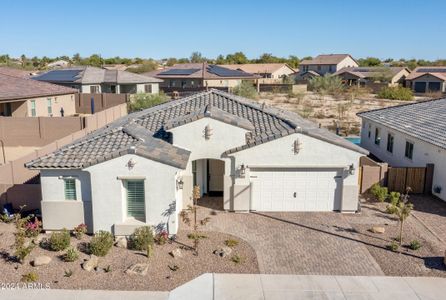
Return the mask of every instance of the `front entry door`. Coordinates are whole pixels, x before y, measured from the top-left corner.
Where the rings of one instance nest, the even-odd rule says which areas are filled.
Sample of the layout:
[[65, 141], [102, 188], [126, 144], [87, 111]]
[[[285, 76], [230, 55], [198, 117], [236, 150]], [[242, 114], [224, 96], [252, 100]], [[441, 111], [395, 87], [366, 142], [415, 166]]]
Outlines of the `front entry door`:
[[208, 160], [208, 189], [209, 193], [219, 193], [223, 192], [223, 188], [224, 166], [224, 162], [219, 160], [215, 160], [211, 159], [213, 160]]

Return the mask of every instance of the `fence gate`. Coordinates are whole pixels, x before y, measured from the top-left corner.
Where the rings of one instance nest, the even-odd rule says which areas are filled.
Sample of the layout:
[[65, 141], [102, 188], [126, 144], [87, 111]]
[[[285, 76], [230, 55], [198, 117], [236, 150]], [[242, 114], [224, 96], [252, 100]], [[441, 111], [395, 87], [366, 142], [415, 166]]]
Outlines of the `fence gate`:
[[388, 169], [388, 189], [391, 191], [397, 191], [403, 194], [409, 186], [411, 189], [411, 193], [424, 193], [425, 188], [426, 167], [404, 168], [395, 168], [393, 167]]

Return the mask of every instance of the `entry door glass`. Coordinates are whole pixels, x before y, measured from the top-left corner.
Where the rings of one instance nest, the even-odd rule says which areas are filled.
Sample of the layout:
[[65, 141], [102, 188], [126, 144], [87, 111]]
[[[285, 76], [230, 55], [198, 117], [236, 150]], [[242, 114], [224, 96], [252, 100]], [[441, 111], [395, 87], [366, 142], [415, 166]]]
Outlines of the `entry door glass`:
[[138, 220], [145, 222], [145, 199], [144, 180], [126, 180], [127, 200], [127, 217], [133, 217]]

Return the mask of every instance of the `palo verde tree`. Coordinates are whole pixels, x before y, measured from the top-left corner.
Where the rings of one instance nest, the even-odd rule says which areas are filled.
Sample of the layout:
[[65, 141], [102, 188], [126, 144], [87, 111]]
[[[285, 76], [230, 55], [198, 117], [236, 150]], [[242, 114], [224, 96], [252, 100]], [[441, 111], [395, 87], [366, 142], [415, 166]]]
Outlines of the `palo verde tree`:
[[403, 226], [405, 221], [410, 215], [413, 208], [413, 204], [408, 202], [409, 198], [410, 187], [408, 187], [405, 194], [401, 196], [401, 201], [396, 205], [395, 206], [394, 211], [393, 213], [398, 217], [400, 225], [399, 240], [400, 245], [402, 245], [403, 236]]

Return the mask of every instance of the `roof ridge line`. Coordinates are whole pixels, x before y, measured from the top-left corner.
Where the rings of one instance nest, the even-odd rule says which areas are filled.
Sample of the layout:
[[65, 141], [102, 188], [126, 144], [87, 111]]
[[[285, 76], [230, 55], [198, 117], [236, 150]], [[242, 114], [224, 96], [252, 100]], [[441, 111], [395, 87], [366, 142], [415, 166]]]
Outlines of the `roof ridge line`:
[[441, 100], [446, 100], [446, 97], [438, 97], [440, 98], [436, 98], [427, 100], [416, 101], [411, 103], [402, 104], [389, 107], [380, 108], [366, 111], [357, 113], [357, 114], [355, 115], [360, 116], [363, 114], [384, 110], [402, 107], [420, 104], [430, 102]]

